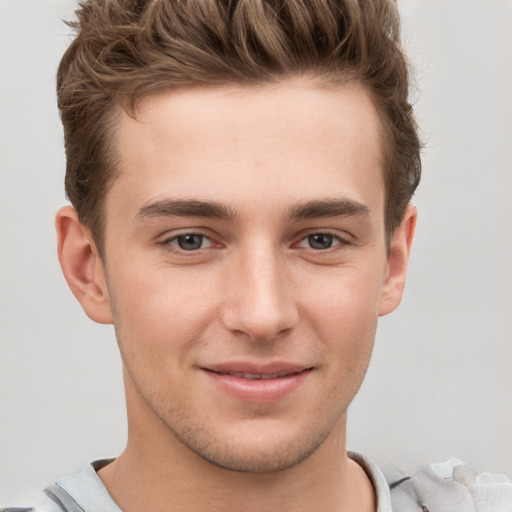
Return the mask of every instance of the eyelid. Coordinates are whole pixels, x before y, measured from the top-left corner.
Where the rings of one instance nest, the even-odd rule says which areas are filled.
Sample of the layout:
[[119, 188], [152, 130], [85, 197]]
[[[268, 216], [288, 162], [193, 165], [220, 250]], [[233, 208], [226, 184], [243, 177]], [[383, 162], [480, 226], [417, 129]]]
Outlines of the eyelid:
[[[214, 242], [208, 237], [199, 233], [188, 233], [184, 234], [180, 234], [168, 239], [167, 244], [173, 245], [177, 250], [185, 252], [197, 252], [203, 249], [205, 249], [214, 245]], [[179, 246], [179, 239], [183, 237], [187, 237], [188, 236], [196, 236], [201, 237], [201, 247], [194, 249], [186, 250]]]
[[[212, 247], [222, 247], [224, 244], [218, 241], [218, 236], [209, 229], [201, 227], [187, 227], [168, 231], [164, 233], [156, 238], [156, 243], [165, 248], [173, 247], [171, 248], [178, 253], [191, 255]], [[302, 247], [316, 253], [320, 252], [325, 253], [346, 247], [355, 243], [354, 237], [349, 233], [333, 229], [311, 228], [302, 231], [294, 237], [296, 241], [291, 244], [292, 247], [300, 247], [301, 242], [305, 241], [310, 236], [319, 234], [332, 236], [336, 242], [333, 246], [323, 250], [315, 249], [308, 247]], [[207, 246], [196, 250], [187, 251], [180, 248], [175, 244], [170, 243], [175, 241], [179, 236], [196, 235], [201, 236], [210, 242]]]
[[[217, 242], [209, 230], [202, 228], [182, 228], [165, 233], [157, 238], [157, 244], [163, 247], [178, 253], [191, 255], [192, 254], [196, 254], [203, 250], [208, 249], [214, 246], [220, 246], [221, 244]], [[187, 235], [197, 235], [210, 242], [206, 247], [202, 247], [196, 250], [187, 251], [182, 249], [176, 244], [170, 243], [176, 241], [179, 237]]]
[[309, 229], [302, 232], [298, 235], [298, 241], [293, 244], [293, 245], [297, 246], [306, 239], [310, 236], [315, 235], [326, 235], [331, 236], [339, 242], [327, 249], [322, 250], [307, 248], [315, 252], [327, 252], [330, 250], [336, 250], [336, 248], [351, 245], [354, 243], [353, 238], [350, 234], [346, 233], [342, 234], [338, 231], [330, 229]]

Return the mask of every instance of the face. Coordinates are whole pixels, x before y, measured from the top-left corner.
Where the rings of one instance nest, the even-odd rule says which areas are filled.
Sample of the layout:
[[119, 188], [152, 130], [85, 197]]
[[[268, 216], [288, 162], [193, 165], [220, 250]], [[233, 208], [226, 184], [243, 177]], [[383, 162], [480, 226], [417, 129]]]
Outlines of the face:
[[124, 362], [131, 431], [149, 433], [158, 422], [160, 434], [217, 465], [241, 471], [274, 471], [298, 464], [330, 438], [344, 432], [346, 410], [361, 383], [369, 362], [378, 316], [397, 306], [387, 296], [391, 271], [384, 230], [384, 191], [379, 118], [366, 90], [354, 84], [332, 89], [304, 79], [269, 86], [209, 88], [179, 91], [146, 99], [136, 120], [123, 115], [118, 133], [121, 174], [106, 195], [104, 286]]

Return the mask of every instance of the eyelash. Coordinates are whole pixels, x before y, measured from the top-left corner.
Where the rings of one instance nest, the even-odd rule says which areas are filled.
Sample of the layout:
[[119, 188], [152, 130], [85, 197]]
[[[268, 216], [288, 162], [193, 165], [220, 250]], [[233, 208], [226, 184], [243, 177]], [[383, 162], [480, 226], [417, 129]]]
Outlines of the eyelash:
[[312, 237], [317, 236], [325, 236], [333, 238], [333, 245], [327, 248], [321, 249], [316, 249], [312, 247], [307, 247], [307, 249], [312, 251], [316, 253], [323, 253], [330, 252], [342, 249], [347, 246], [352, 244], [348, 239], [341, 236], [338, 232], [334, 232], [329, 230], [322, 230], [320, 231], [313, 231], [308, 233], [299, 240], [295, 245], [298, 246], [302, 242]]
[[[210, 247], [216, 245], [212, 238], [206, 234], [202, 232], [198, 231], [187, 231], [185, 232], [179, 233], [165, 239], [160, 242], [159, 241], [159, 245], [167, 249], [184, 254], [189, 254], [191, 255], [196, 254], [203, 249]], [[179, 247], [179, 238], [194, 236], [201, 237], [201, 245], [203, 245], [204, 241], [207, 240], [211, 243], [206, 247], [202, 247], [202, 246], [197, 249], [187, 250]], [[173, 244], [174, 241], [177, 244]]]
[[[190, 256], [199, 254], [202, 250], [207, 249], [213, 246], [221, 247], [221, 244], [216, 244], [214, 240], [208, 235], [200, 231], [188, 231], [176, 234], [161, 241], [159, 245], [171, 251]], [[322, 230], [320, 231], [313, 231], [303, 235], [296, 243], [292, 244], [292, 247], [300, 247], [304, 241], [309, 242], [309, 246], [303, 246], [305, 249], [314, 253], [329, 253], [338, 250], [342, 250], [353, 243], [338, 234], [329, 230]], [[194, 236], [201, 237], [201, 247], [189, 250], [179, 247], [179, 238]], [[311, 237], [324, 236], [332, 238], [332, 245], [325, 248], [317, 248], [311, 247]], [[206, 240], [210, 242], [205, 248], [203, 245]]]

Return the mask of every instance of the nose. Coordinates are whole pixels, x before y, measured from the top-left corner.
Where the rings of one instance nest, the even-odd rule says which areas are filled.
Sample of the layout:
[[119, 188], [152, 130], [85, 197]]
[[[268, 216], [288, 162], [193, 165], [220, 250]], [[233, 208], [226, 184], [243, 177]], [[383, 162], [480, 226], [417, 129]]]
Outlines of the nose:
[[225, 300], [223, 305], [222, 318], [225, 327], [238, 335], [242, 334], [254, 341], [272, 341], [292, 330], [299, 318], [297, 307], [293, 297], [291, 280], [284, 261], [273, 249], [266, 250], [260, 246], [259, 250], [247, 251], [238, 255], [238, 261], [229, 268], [226, 281]]

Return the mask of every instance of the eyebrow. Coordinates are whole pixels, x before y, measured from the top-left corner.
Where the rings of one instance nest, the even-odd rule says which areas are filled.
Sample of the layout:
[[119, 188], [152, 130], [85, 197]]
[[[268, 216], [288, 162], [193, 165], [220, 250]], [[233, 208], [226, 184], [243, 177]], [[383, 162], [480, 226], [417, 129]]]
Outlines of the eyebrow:
[[[238, 215], [236, 211], [218, 202], [210, 201], [165, 199], [152, 202], [141, 207], [136, 213], [136, 217], [142, 220], [152, 218], [174, 216], [182, 216], [199, 217], [230, 221], [234, 221]], [[370, 210], [366, 205], [349, 199], [326, 199], [324, 200], [315, 200], [292, 206], [288, 211], [285, 217], [291, 220], [304, 220], [318, 218], [349, 216], [370, 215]]]
[[167, 199], [152, 202], [140, 208], [137, 212], [136, 217], [144, 221], [149, 218], [175, 216], [183, 216], [212, 218], [222, 220], [233, 221], [236, 216], [236, 212], [228, 208], [224, 205], [216, 202], [192, 200], [178, 200]]
[[325, 200], [316, 200], [293, 206], [288, 213], [288, 219], [303, 220], [318, 218], [349, 216], [370, 216], [370, 210], [366, 205], [349, 199], [327, 199]]

